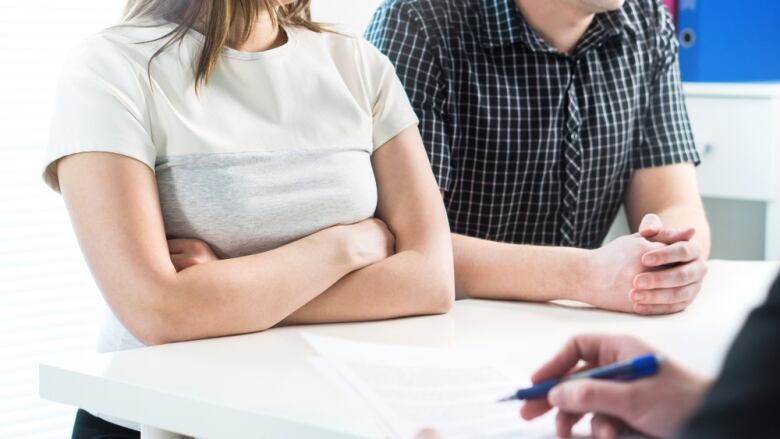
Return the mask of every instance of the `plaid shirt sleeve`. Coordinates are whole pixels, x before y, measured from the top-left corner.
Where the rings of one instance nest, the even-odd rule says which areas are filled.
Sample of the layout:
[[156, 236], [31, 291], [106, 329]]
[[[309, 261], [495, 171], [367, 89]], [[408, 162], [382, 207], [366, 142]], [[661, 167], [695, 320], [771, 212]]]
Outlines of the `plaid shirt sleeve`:
[[435, 175], [441, 190], [448, 191], [454, 179], [450, 144], [451, 138], [445, 110], [447, 103], [445, 78], [435, 47], [435, 39], [428, 35], [421, 18], [417, 12], [402, 4], [392, 2], [378, 7], [366, 31], [366, 38], [388, 57], [395, 66], [397, 74], [403, 84], [420, 121], [419, 128]]
[[649, 99], [644, 121], [642, 140], [634, 156], [634, 168], [655, 167], [680, 163], [691, 162], [697, 165], [701, 162], [694, 142], [683, 94], [678, 61], [678, 46], [671, 16], [660, 2], [657, 2], [656, 14], [659, 29], [655, 36], [655, 47], [656, 71], [652, 78], [653, 82], [649, 86]]

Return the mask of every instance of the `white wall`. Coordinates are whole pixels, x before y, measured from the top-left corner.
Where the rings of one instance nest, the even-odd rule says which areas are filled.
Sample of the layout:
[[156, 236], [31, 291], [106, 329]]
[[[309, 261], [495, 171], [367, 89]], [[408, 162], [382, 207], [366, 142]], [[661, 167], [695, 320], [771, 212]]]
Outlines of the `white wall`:
[[374, 11], [380, 3], [380, 0], [312, 0], [312, 16], [317, 21], [328, 23], [337, 23], [362, 34], [370, 19]]

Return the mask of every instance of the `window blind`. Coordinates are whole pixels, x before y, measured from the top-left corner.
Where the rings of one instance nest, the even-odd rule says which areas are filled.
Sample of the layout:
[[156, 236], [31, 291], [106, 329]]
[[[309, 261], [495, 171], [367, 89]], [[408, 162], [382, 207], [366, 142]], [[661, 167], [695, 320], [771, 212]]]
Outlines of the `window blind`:
[[102, 300], [84, 263], [60, 197], [44, 185], [40, 176], [43, 150], [46, 143], [58, 76], [68, 51], [86, 36], [115, 23], [121, 14], [124, 0], [79, 0], [57, 1], [0, 0], [0, 438], [69, 438], [75, 408], [42, 400], [38, 396], [38, 362], [54, 356], [94, 352], [94, 341], [102, 311]]

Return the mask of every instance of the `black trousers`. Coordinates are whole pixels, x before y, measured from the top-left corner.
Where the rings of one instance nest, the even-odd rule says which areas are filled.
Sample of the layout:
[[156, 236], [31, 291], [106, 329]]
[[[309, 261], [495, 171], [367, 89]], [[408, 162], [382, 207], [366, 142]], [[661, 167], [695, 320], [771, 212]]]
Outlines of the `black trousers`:
[[111, 423], [94, 416], [83, 410], [79, 409], [76, 415], [71, 439], [140, 439], [140, 432]]

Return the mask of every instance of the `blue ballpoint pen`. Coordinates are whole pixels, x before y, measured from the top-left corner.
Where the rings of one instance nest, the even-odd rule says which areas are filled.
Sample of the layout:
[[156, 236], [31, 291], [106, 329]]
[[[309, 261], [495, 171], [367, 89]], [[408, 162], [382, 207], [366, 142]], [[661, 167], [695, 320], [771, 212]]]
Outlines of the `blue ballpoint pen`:
[[633, 380], [653, 375], [657, 372], [660, 365], [664, 360], [663, 356], [658, 355], [648, 354], [649, 355], [640, 356], [633, 359], [607, 365], [602, 367], [591, 369], [558, 379], [554, 378], [543, 381], [531, 387], [517, 390], [514, 394], [500, 400], [499, 402], [515, 400], [520, 400], [533, 399], [545, 397], [552, 388], [562, 382], [579, 379], [604, 379], [624, 381]]

